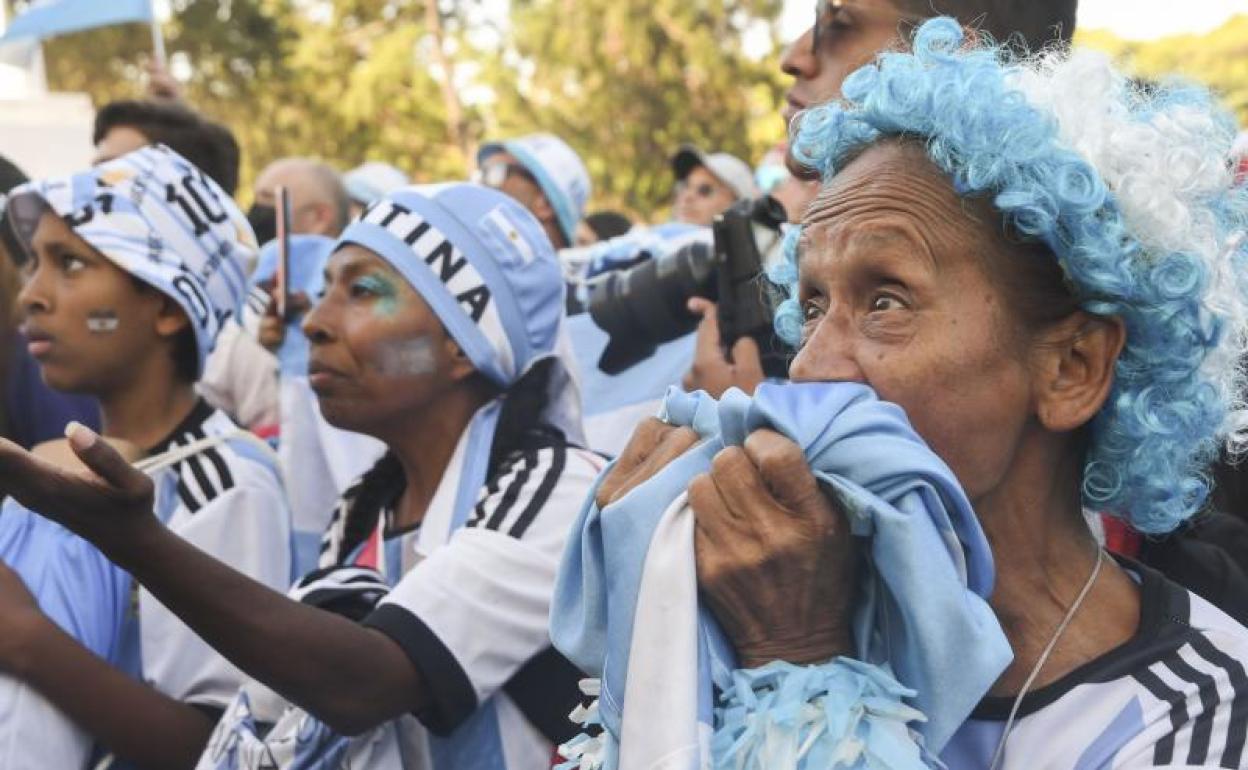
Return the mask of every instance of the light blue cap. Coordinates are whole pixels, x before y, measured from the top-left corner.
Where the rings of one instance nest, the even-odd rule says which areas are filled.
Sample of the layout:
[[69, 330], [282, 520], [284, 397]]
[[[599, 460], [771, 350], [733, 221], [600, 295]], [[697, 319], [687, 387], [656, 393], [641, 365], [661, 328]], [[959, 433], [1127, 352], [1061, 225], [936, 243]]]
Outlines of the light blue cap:
[[153, 144], [74, 175], [31, 182], [14, 190], [12, 196], [35, 193], [72, 226], [76, 234], [121, 268], [175, 300], [191, 320], [197, 343], [200, 371], [225, 321], [238, 313], [248, 286], [244, 267], [256, 253], [256, 239], [247, 220], [230, 197], [214, 181], [180, 155], [164, 146]]
[[339, 246], [354, 242], [380, 255], [415, 288], [476, 367], [497, 384], [506, 388], [522, 376], [535, 361], [556, 353], [556, 344], [562, 325], [565, 288], [561, 269], [552, 246], [539, 222], [522, 205], [500, 192], [472, 183], [408, 186], [383, 197], [347, 228], [339, 240]]
[[587, 170], [578, 154], [562, 140], [552, 134], [535, 134], [505, 141], [485, 144], [480, 149], [477, 160], [479, 166], [492, 155], [501, 152], [508, 152], [533, 175], [542, 191], [553, 207], [567, 245], [575, 244], [577, 226], [583, 217], [593, 187]]

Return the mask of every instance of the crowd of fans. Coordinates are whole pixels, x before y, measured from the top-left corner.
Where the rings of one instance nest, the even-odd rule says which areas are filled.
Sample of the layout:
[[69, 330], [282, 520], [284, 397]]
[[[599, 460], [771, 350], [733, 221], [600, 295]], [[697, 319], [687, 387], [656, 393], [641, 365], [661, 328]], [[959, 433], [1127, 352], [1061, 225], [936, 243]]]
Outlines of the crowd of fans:
[[236, 202], [241, 151], [231, 132], [180, 101], [167, 77], [154, 97], [103, 105], [94, 123], [95, 165], [67, 177], [32, 180], [0, 157], [0, 434], [0, 767], [7, 768], [750, 768], [1248, 768], [1248, 493], [1237, 462], [1248, 439], [1248, 189], [1236, 165], [1246, 146], [1211, 94], [1191, 84], [1133, 82], [1100, 55], [1072, 48], [1076, 0], [819, 0], [814, 25], [786, 50], [788, 142], [752, 164], [715, 148], [673, 147], [670, 221], [649, 224], [594, 206], [590, 175], [576, 150], [550, 132], [484, 142], [471, 179], [415, 185], [398, 167], [377, 160], [343, 172], [329, 158], [283, 157], [259, 171], [245, 213]]

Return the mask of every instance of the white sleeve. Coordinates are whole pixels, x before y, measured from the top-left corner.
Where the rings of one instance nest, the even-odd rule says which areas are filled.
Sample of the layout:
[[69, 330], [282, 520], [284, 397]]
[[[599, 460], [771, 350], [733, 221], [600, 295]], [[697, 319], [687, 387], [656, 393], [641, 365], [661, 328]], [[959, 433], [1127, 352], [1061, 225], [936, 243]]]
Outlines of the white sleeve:
[[206, 361], [204, 373], [197, 386], [208, 402], [227, 413], [243, 426], [252, 427], [275, 425], [279, 421], [278, 362], [276, 357], [262, 346], [235, 321], [224, 324], [213, 351]]
[[[244, 479], [191, 514], [185, 507], [174, 514], [169, 527], [182, 538], [236, 570], [276, 590], [286, 592], [291, 578], [291, 540], [289, 511], [276, 479]], [[165, 694], [180, 701], [218, 708], [225, 707], [246, 677], [146, 591], [140, 591], [140, 632], [144, 679]], [[257, 476], [266, 472], [256, 469]]]
[[549, 647], [549, 607], [564, 542], [599, 469], [593, 457], [582, 451], [560, 446], [528, 451], [516, 457], [488, 486], [469, 523], [409, 572], [364, 622], [396, 640], [423, 675], [433, 707], [417, 716], [434, 732], [444, 734], [453, 730], [505, 684], [528, 661]]
[[44, 770], [48, 768], [63, 768], [67, 770], [84, 770], [92, 751], [93, 739], [31, 687], [10, 677], [0, 675], [0, 766], [6, 770]]

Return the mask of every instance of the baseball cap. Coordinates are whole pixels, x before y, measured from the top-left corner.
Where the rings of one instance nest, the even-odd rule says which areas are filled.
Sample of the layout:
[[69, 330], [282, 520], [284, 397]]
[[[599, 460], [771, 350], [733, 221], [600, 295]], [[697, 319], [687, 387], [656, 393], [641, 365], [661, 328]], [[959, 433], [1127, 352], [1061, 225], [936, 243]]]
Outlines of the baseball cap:
[[703, 167], [732, 190], [738, 199], [750, 198], [757, 195], [752, 169], [742, 160], [728, 153], [706, 154], [694, 145], [685, 145], [672, 157], [671, 166], [677, 181], [683, 180], [697, 167]]

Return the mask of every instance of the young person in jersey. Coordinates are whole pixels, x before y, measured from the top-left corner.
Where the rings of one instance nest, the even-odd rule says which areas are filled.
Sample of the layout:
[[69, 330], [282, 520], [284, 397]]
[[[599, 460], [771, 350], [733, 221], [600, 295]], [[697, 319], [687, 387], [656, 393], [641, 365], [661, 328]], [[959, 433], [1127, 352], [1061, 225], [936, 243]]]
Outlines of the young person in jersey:
[[[245, 218], [215, 182], [169, 148], [153, 145], [74, 176], [38, 181], [16, 189], [8, 202], [3, 223], [26, 254], [28, 274], [18, 299], [31, 352], [50, 388], [95, 396], [100, 402], [104, 436], [125, 445], [147, 469], [154, 489], [153, 522], [176, 538], [265, 585], [284, 590], [291, 581], [289, 514], [275, 457], [196, 395], [195, 384], [222, 325], [236, 313], [246, 290], [242, 264], [256, 247]], [[140, 768], [191, 767], [243, 676], [160, 603], [84, 541], [9, 498], [0, 516], [0, 622], [6, 628], [0, 648], [0, 670], [10, 675], [0, 685], [0, 761], [6, 768], [83, 767], [95, 744]], [[40, 450], [76, 463], [62, 443]]]
[[[580, 438], [579, 399], [561, 345], [564, 282], [553, 250], [536, 219], [507, 195], [472, 184], [404, 188], [383, 198], [345, 231], [327, 265], [324, 295], [303, 322], [310, 345], [309, 378], [328, 422], [383, 439], [389, 452], [345, 497], [325, 539], [321, 571], [297, 587], [304, 604], [257, 584], [167, 533], [151, 516], [151, 485], [96, 436], [76, 429], [71, 440], [99, 476], [69, 474], [3, 446], [4, 478], [20, 466], [34, 485], [4, 488], [94, 542], [229, 659], [305, 713], [294, 717], [294, 732], [281, 707], [268, 715], [250, 686], [236, 705], [251, 711], [213, 740], [200, 767], [288, 767], [315, 758], [368, 768], [433, 767], [548, 768], [557, 742], [574, 732], [566, 716], [577, 700], [577, 672], [550, 650], [548, 605], [563, 544], [602, 462], [573, 444]], [[278, 720], [263, 744], [247, 739], [245, 722]]]

